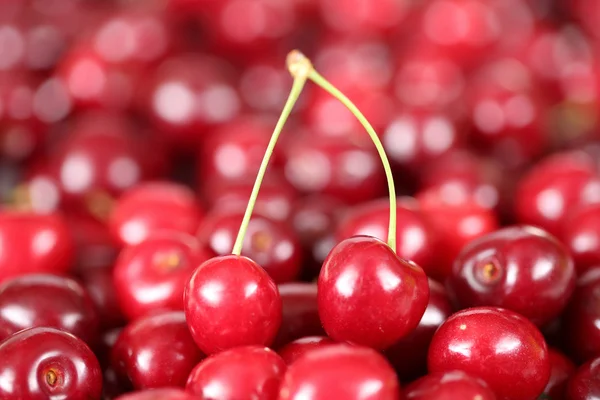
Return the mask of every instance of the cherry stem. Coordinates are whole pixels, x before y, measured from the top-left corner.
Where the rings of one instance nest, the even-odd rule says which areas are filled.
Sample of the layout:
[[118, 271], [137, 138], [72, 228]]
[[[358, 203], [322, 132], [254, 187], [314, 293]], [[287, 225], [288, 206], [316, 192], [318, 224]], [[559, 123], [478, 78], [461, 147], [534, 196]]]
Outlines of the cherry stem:
[[243, 243], [261, 185], [271, 157], [276, 144], [286, 122], [308, 78], [308, 73], [312, 70], [312, 66], [308, 60], [299, 53], [291, 52], [287, 58], [287, 62], [288, 70], [294, 71], [292, 74], [294, 78], [293, 85], [284, 107], [269, 142], [258, 172], [238, 234], [231, 253], [238, 256], [241, 254]]
[[383, 146], [377, 134], [371, 124], [354, 104], [354, 103], [313, 68], [308, 71], [308, 79], [310, 80], [325, 90], [347, 107], [352, 114], [357, 118], [369, 135], [377, 150], [382, 161], [386, 176], [388, 185], [390, 209], [387, 242], [391, 249], [396, 253], [396, 229], [397, 219], [396, 198], [395, 187], [391, 167]]

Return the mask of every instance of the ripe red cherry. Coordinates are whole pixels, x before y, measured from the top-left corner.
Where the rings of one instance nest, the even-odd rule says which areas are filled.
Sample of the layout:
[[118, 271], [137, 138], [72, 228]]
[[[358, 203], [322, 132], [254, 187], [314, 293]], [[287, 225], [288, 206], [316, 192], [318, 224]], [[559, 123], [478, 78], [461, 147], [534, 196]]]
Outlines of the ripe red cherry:
[[183, 295], [184, 288], [195, 268], [209, 257], [200, 247], [193, 236], [183, 233], [166, 231], [156, 233], [138, 245], [127, 247], [122, 251], [115, 265], [113, 273], [113, 279], [116, 295], [123, 313], [131, 320], [159, 309], [170, 310], [184, 310]]
[[40, 327], [21, 331], [0, 344], [0, 382], [0, 398], [8, 400], [19, 400], [23, 399], [38, 400], [57, 398], [100, 400], [102, 388], [102, 376], [100, 367], [97, 360], [92, 352], [83, 341], [68, 333], [52, 328]]
[[428, 353], [428, 366], [430, 373], [460, 370], [484, 380], [494, 392], [499, 400], [518, 400], [533, 399], [543, 392], [550, 376], [551, 366], [546, 342], [538, 329], [524, 317], [512, 311], [494, 307], [478, 307], [460, 311], [448, 318], [435, 333]]
[[89, 296], [81, 285], [72, 279], [53, 275], [32, 274], [18, 277], [4, 281], [0, 288], [0, 340], [4, 340], [11, 335], [23, 329], [35, 327], [52, 327], [71, 333], [92, 346], [94, 345], [98, 336], [98, 328], [99, 322], [96, 310]]
[[539, 162], [520, 180], [515, 197], [515, 211], [520, 222], [538, 226], [560, 237], [564, 222], [570, 212], [578, 206], [585, 204], [600, 202], [600, 184], [593, 158], [582, 152], [566, 152], [553, 155]]
[[568, 248], [573, 258], [578, 274], [582, 274], [587, 270], [593, 267], [600, 265], [600, 204], [593, 204], [595, 205], [584, 206], [577, 209], [572, 212], [570, 217], [566, 220], [561, 233], [562, 240]]
[[379, 349], [385, 349], [405, 336], [416, 328], [424, 313], [429, 299], [429, 289], [426, 275], [421, 268], [398, 257], [386, 244], [375, 238], [366, 236], [357, 236], [341, 242], [333, 248], [323, 265], [318, 280], [318, 301], [319, 313], [324, 329], [331, 338], [337, 341], [346, 341]]
[[231, 348], [246, 345], [269, 345], [275, 337], [280, 326], [282, 318], [282, 303], [275, 283], [257, 263], [246, 257], [231, 255], [211, 258], [199, 266], [194, 272], [185, 289], [184, 296], [185, 314], [192, 336], [202, 351], [208, 355]]
[[187, 392], [182, 389], [172, 388], [164, 388], [160, 389], [153, 389], [133, 392], [116, 397], [115, 400], [198, 400], [198, 396]]
[[129, 383], [136, 389], [144, 389], [168, 387], [184, 387], [190, 372], [204, 356], [197, 347], [188, 330], [184, 313], [176, 311], [157, 314], [138, 319], [126, 326], [120, 334], [111, 351], [111, 365], [119, 378]]
[[563, 354], [557, 350], [550, 348], [549, 353], [551, 364], [551, 376], [543, 393], [553, 400], [559, 400], [566, 399], [566, 393], [568, 380], [572, 376], [576, 369], [575, 364]]
[[477, 306], [497, 306], [517, 312], [526, 317], [539, 326], [546, 324], [561, 314], [574, 290], [576, 277], [572, 260], [565, 247], [552, 236], [540, 229], [527, 226], [515, 226], [504, 228], [475, 240], [465, 246], [455, 262], [452, 272], [446, 284], [451, 294], [463, 308]]
[[328, 346], [309, 352], [289, 366], [283, 378], [279, 394], [279, 400], [300, 400], [309, 392], [311, 400], [327, 400], [335, 398], [375, 400], [397, 400], [401, 399], [398, 381], [392, 368], [381, 355], [372, 349], [342, 344]]
[[47, 273], [64, 274], [70, 269], [74, 254], [74, 250], [71, 236], [67, 226], [62, 218], [57, 214], [42, 215], [26, 213], [3, 211], [0, 215], [0, 282], [10, 277], [32, 273]]
[[201, 398], [227, 400], [252, 399], [276, 400], [280, 381], [286, 368], [285, 363], [278, 354], [268, 348], [256, 346], [244, 346], [224, 351], [211, 356], [199, 363], [190, 374], [185, 389]]
[[307, 336], [290, 342], [278, 351], [279, 354], [288, 366], [309, 352], [324, 346], [335, 344], [336, 342], [325, 336]]
[[404, 395], [407, 400], [442, 400], [459, 399], [497, 400], [495, 394], [484, 381], [461, 371], [454, 371], [438, 372], [424, 376], [406, 387], [404, 391]]
[[580, 366], [568, 382], [566, 398], [569, 400], [591, 400], [600, 397], [600, 358], [595, 358]]
[[444, 286], [429, 278], [429, 302], [421, 320], [418, 325], [413, 331], [386, 350], [384, 354], [388, 360], [394, 367], [401, 381], [410, 381], [426, 374], [427, 370], [427, 355], [430, 343], [435, 332], [442, 323], [452, 314], [453, 310]]
[[[427, 272], [435, 267], [433, 233], [426, 221], [425, 216], [421, 211], [419, 205], [413, 198], [407, 197], [397, 198], [397, 216], [396, 243], [398, 256], [407, 260], [413, 261]], [[342, 217], [336, 231], [336, 237], [338, 241], [359, 235], [368, 235], [384, 240], [387, 234], [389, 218], [389, 200], [380, 199], [365, 203], [348, 210], [346, 215]]]
[[135, 245], [147, 239], [151, 233], [161, 230], [169, 230], [191, 234], [195, 234], [201, 221], [202, 215], [198, 200], [191, 190], [182, 185], [165, 181], [140, 184], [124, 193], [115, 204], [110, 215], [109, 226], [114, 239], [123, 245]]

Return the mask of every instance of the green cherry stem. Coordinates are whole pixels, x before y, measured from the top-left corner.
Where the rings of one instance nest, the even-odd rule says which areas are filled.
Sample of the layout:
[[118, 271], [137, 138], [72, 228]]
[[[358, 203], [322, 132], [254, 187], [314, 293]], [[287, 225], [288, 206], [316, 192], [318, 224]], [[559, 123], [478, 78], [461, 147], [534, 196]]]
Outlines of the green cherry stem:
[[241, 254], [244, 239], [266, 170], [276, 144], [286, 122], [308, 78], [309, 71], [312, 70], [312, 66], [308, 60], [300, 55], [292, 52], [287, 57], [287, 61], [288, 70], [294, 71], [293, 76], [294, 79], [292, 88], [269, 142], [258, 172], [248, 203], [244, 216], [233, 247], [232, 254], [237, 255]]
[[[347, 107], [352, 114], [357, 118], [369, 135], [377, 150], [383, 164], [387, 180], [389, 193], [390, 210], [388, 230], [387, 243], [392, 250], [396, 253], [396, 229], [397, 219], [396, 198], [395, 187], [391, 167], [383, 146], [378, 136], [373, 127], [351, 100], [347, 98], [344, 94], [321, 75], [313, 68], [310, 68], [307, 78], [325, 90]], [[300, 53], [295, 50], [291, 53]], [[290, 72], [294, 75], [294, 71]]]

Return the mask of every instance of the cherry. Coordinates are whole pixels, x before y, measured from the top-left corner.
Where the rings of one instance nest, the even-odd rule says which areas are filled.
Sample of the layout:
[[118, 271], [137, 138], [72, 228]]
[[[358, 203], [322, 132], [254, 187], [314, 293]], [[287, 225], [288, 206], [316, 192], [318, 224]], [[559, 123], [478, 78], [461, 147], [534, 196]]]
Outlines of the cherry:
[[596, 204], [578, 208], [572, 212], [570, 216], [566, 221], [562, 230], [561, 235], [563, 241], [568, 248], [573, 258], [578, 273], [581, 274], [587, 270], [600, 264], [600, 232], [598, 229], [600, 222], [600, 205]]
[[416, 328], [425, 311], [429, 297], [429, 290], [426, 276], [421, 268], [398, 257], [386, 244], [375, 238], [364, 236], [356, 236], [341, 242], [334, 247], [323, 264], [318, 281], [318, 301], [319, 313], [324, 329], [331, 338], [337, 341], [347, 341], [384, 350]]
[[70, 269], [74, 250], [69, 230], [62, 217], [56, 214], [41, 215], [24, 212], [14, 212], [2, 211], [0, 215], [0, 282], [14, 276], [32, 273], [49, 273], [64, 274]]
[[173, 388], [163, 388], [161, 389], [154, 389], [138, 391], [122, 395], [114, 399], [116, 400], [198, 400], [198, 396], [189, 393], [181, 389]]
[[551, 376], [543, 393], [553, 400], [559, 400], [566, 399], [566, 392], [568, 380], [572, 376], [576, 369], [576, 367], [571, 360], [557, 350], [550, 348], [549, 353], [551, 364]]
[[546, 324], [561, 314], [575, 288], [576, 275], [573, 263], [566, 249], [557, 239], [540, 229], [527, 226], [513, 226], [504, 228], [488, 234], [467, 244], [456, 260], [447, 284], [451, 294], [462, 307], [483, 306], [496, 306], [512, 310], [528, 318], [538, 326]]
[[[418, 204], [413, 198], [403, 197], [397, 200], [398, 223], [396, 233], [397, 252], [400, 257], [414, 262], [424, 268], [426, 272], [435, 267], [433, 254], [431, 248], [434, 244], [433, 232], [425, 220], [425, 216], [421, 211]], [[348, 210], [347, 214], [341, 219], [336, 231], [336, 237], [338, 241], [358, 235], [368, 235], [381, 239], [385, 239], [389, 213], [389, 204], [384, 199], [364, 203]]]
[[574, 15], [582, 24], [585, 29], [595, 38], [595, 42], [598, 43], [598, 39], [600, 39], [600, 29], [598, 26], [599, 17], [598, 17], [600, 10], [595, 2], [588, 0], [576, 0], [572, 2], [564, 2], [574, 14]]
[[591, 400], [600, 396], [600, 375], [598, 368], [600, 365], [600, 359], [595, 358], [580, 366], [573, 375], [568, 382], [566, 398], [570, 400]]
[[484, 380], [494, 392], [499, 400], [512, 399], [532, 399], [541, 394], [550, 376], [551, 366], [547, 346], [541, 333], [534, 325], [521, 315], [505, 309], [493, 307], [478, 307], [460, 311], [448, 318], [435, 333], [428, 353], [428, 368], [431, 373], [450, 371], [458, 369]]
[[429, 278], [429, 302], [421, 320], [418, 325], [413, 331], [386, 350], [384, 354], [388, 360], [394, 367], [401, 380], [405, 381], [409, 381], [418, 377], [426, 374], [427, 368], [427, 355], [430, 343], [435, 332], [442, 323], [452, 314], [453, 310], [443, 285]]
[[369, 348], [340, 344], [326, 346], [307, 353], [289, 366], [283, 378], [279, 396], [280, 400], [302, 399], [305, 393], [310, 393], [311, 400], [322, 400], [336, 398], [374, 400], [400, 400], [400, 392], [398, 382], [393, 369], [380, 354]]
[[40, 327], [23, 330], [4, 341], [0, 345], [0, 396], [4, 399], [25, 399], [38, 400], [53, 398], [63, 398], [100, 400], [102, 388], [102, 374], [97, 360], [92, 352], [85, 343], [69, 333], [46, 327]]
[[[248, 239], [243, 243], [242, 254], [256, 261], [269, 275], [277, 283], [282, 283], [292, 281], [297, 277], [300, 271], [302, 254], [300, 244], [293, 231], [284, 223], [255, 214], [250, 221], [247, 233]], [[243, 210], [239, 209], [234, 211], [216, 211], [208, 215], [201, 225], [197, 236], [202, 246], [216, 255], [225, 255], [230, 253], [243, 218]]]
[[290, 365], [301, 357], [309, 352], [322, 347], [337, 343], [327, 337], [321, 336], [309, 336], [297, 339], [289, 343], [280, 349], [278, 352], [287, 365]]
[[83, 287], [73, 279], [51, 275], [29, 274], [4, 281], [0, 287], [0, 340], [4, 340], [14, 333], [24, 329], [42, 326], [56, 328], [71, 333], [92, 346], [96, 343], [98, 332], [98, 317], [94, 305]]
[[164, 181], [139, 184], [130, 189], [121, 196], [113, 208], [109, 220], [110, 229], [115, 240], [125, 245], [135, 245], [145, 240], [154, 232], [160, 230], [171, 230], [184, 233], [195, 234], [202, 218], [202, 212], [194, 193], [185, 186]]
[[255, 399], [276, 400], [280, 381], [286, 368], [285, 363], [278, 354], [268, 348], [257, 346], [242, 346], [213, 355], [198, 364], [190, 374], [185, 390], [203, 398], [212, 398], [224, 400]]
[[113, 279], [113, 268], [107, 267], [102, 268], [96, 268], [85, 272], [81, 279], [82, 284], [89, 295], [95, 306], [99, 319], [101, 327], [105, 329], [117, 327], [123, 325], [125, 321], [125, 317], [118, 302]]
[[449, 400], [458, 398], [467, 399], [490, 400], [497, 400], [494, 393], [483, 380], [470, 375], [462, 371], [450, 371], [434, 373], [424, 376], [406, 387], [404, 391], [404, 395], [407, 400]]
[[210, 257], [200, 247], [193, 236], [183, 233], [166, 231], [156, 233], [135, 246], [126, 247], [120, 254], [114, 268], [113, 277], [115, 292], [120, 306], [124, 314], [131, 320], [147, 314], [157, 309], [172, 310], [183, 310], [184, 306], [183, 297], [184, 288], [196, 267]]
[[187, 322], [195, 341], [204, 353], [211, 354], [234, 347], [245, 345], [267, 345], [272, 342], [280, 326], [282, 318], [282, 303], [275, 283], [257, 263], [246, 257], [230, 255], [209, 259], [198, 267], [193, 273], [184, 291], [184, 303]]
[[279, 112], [281, 106], [285, 101], [287, 95], [289, 76], [287, 72], [281, 69], [281, 63], [279, 58], [273, 59], [267, 59], [266, 57], [255, 60], [242, 71], [239, 81], [239, 92], [246, 105], [258, 112]]
[[396, 1], [385, 0], [376, 4], [366, 0], [354, 0], [350, 3], [339, 0], [326, 0], [318, 2], [320, 9], [322, 18], [329, 28], [345, 33], [353, 34], [358, 37], [388, 32], [402, 23], [405, 19], [410, 14], [412, 3], [406, 0]]
[[189, 332], [183, 312], [176, 311], [155, 314], [135, 320], [125, 327], [120, 334], [111, 351], [111, 364], [120, 379], [128, 380], [135, 389], [143, 389], [169, 387], [183, 387], [189, 374], [203, 356], [196, 346]]

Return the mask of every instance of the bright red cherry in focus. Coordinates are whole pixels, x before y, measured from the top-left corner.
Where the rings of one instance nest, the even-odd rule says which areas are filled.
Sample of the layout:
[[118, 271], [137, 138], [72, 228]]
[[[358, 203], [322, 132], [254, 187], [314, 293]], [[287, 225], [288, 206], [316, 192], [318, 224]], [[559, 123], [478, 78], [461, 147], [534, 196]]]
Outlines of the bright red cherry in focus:
[[562, 240], [568, 248], [573, 258], [578, 274], [582, 274], [587, 270], [593, 267], [600, 265], [600, 204], [593, 204], [595, 205], [583, 206], [578, 208], [572, 212], [570, 217], [566, 220], [561, 233]]
[[570, 379], [568, 383], [566, 398], [570, 400], [591, 400], [600, 397], [600, 358], [596, 358], [591, 360], [579, 367]]
[[279, 355], [268, 348], [256, 346], [242, 346], [213, 355], [199, 363], [193, 370], [189, 376], [186, 387], [187, 391], [206, 399], [213, 398], [223, 400], [256, 399], [267, 400], [276, 400], [280, 381], [286, 369], [286, 365]]
[[282, 302], [275, 283], [257, 263], [246, 257], [231, 255], [211, 258], [199, 266], [193, 273], [185, 289], [184, 296], [185, 315], [193, 338], [204, 353], [209, 354], [244, 345], [269, 345], [276, 336], [282, 320]]
[[333, 248], [324, 263], [318, 279], [318, 301], [319, 313], [324, 329], [331, 338], [337, 341], [346, 341], [379, 349], [386, 349], [416, 328], [426, 309], [429, 298], [429, 289], [426, 275], [420, 267], [400, 258], [383, 242], [376, 238], [365, 236], [356, 236], [341, 242]]
[[288, 366], [309, 352], [322, 347], [337, 343], [326, 336], [307, 336], [290, 342], [278, 351], [279, 354]]
[[404, 395], [407, 400], [446, 400], [459, 399], [496, 400], [495, 394], [484, 381], [459, 370], [454, 371], [439, 372], [426, 375], [407, 386], [404, 391]]
[[431, 343], [428, 356], [428, 370], [433, 373], [461, 370], [470, 375], [483, 379], [494, 392], [499, 400], [518, 400], [533, 399], [542, 393], [550, 377], [551, 365], [547, 345], [540, 331], [529, 321], [521, 315], [505, 309], [493, 307], [477, 307], [457, 312], [445, 321], [436, 332]]
[[550, 348], [549, 353], [551, 364], [551, 376], [543, 393], [553, 400], [561, 400], [566, 399], [566, 391], [569, 378], [574, 374], [576, 367], [574, 363], [568, 358], [557, 350]]
[[68, 333], [52, 328], [40, 327], [21, 331], [0, 344], [0, 398], [8, 400], [43, 400], [51, 398], [62, 398], [100, 400], [102, 388], [102, 373], [96, 357], [83, 341]]

